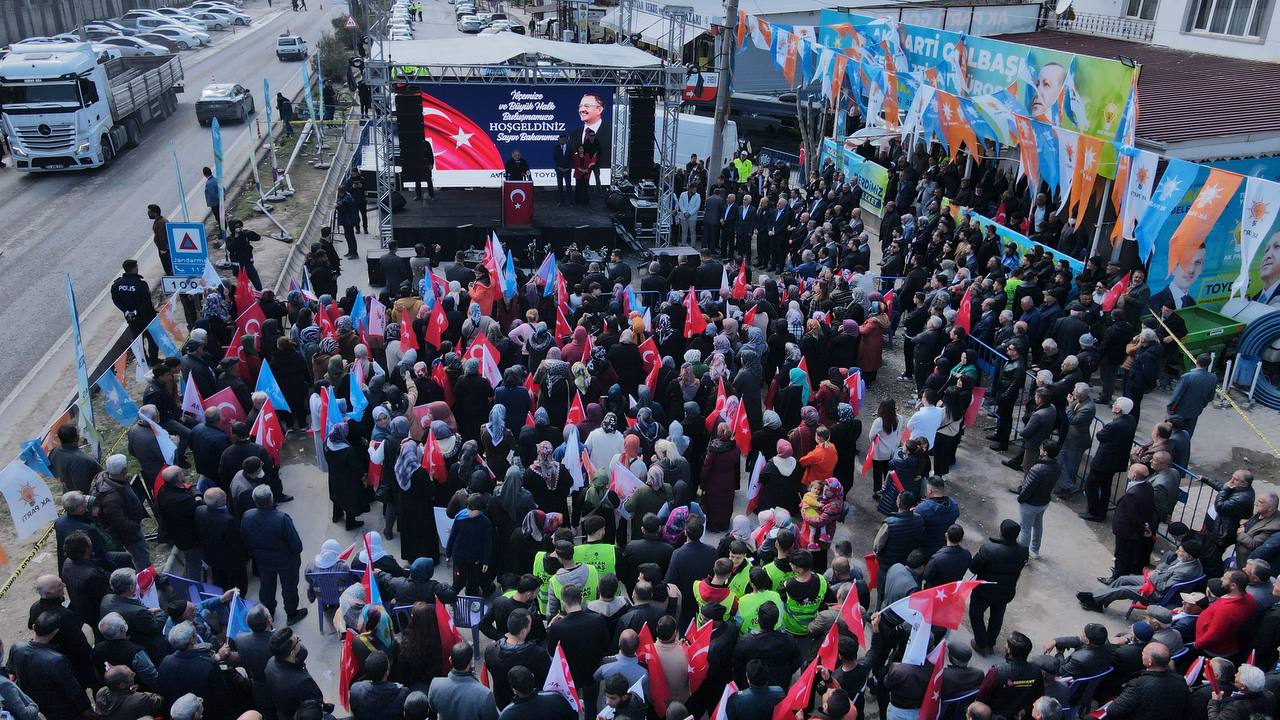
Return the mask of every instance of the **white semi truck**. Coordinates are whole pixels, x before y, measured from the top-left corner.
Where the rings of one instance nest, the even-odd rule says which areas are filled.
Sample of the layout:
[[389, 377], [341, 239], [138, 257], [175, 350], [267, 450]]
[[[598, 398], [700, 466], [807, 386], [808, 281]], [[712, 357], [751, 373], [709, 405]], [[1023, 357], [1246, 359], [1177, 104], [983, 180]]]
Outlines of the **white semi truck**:
[[178, 110], [176, 94], [183, 91], [183, 68], [177, 56], [143, 56], [110, 58], [94, 51], [89, 43], [25, 44], [15, 44], [0, 62], [0, 126], [8, 140], [16, 169], [29, 172], [62, 171], [100, 167], [107, 164], [124, 149], [136, 146], [142, 139], [144, 125], [154, 119], [162, 119]]

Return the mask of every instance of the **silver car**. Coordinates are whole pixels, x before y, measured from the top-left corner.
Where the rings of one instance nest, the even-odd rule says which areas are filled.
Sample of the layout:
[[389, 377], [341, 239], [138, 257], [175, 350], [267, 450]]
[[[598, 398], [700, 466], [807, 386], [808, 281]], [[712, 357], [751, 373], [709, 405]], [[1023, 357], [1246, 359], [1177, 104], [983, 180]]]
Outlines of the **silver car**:
[[483, 24], [479, 18], [474, 15], [466, 15], [458, 20], [457, 25], [458, 30], [465, 33], [479, 33], [483, 28]]

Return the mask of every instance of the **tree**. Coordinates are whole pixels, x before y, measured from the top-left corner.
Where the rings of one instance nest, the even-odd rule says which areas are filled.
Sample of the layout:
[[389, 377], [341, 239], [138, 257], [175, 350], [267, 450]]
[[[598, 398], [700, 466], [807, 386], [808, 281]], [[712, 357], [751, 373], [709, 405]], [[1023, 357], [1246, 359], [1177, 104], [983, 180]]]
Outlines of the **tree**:
[[812, 93], [805, 95], [798, 86], [796, 96], [796, 110], [805, 162], [802, 171], [802, 180], [808, 178], [811, 173], [820, 169], [819, 159], [821, 151], [821, 144], [827, 132], [830, 114], [821, 98], [816, 101]]

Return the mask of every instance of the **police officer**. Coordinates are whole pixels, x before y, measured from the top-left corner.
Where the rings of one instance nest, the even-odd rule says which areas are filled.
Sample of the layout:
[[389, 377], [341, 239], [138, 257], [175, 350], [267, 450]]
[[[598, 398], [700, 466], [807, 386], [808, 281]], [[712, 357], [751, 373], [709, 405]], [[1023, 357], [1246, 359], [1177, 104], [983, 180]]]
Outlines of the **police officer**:
[[251, 243], [261, 238], [258, 234], [244, 228], [243, 221], [237, 219], [228, 221], [228, 227], [230, 231], [226, 246], [230, 261], [240, 269], [244, 269], [255, 289], [262, 290], [262, 285], [259, 275], [254, 264], [254, 250]]
[[146, 332], [147, 326], [157, 314], [152, 303], [149, 285], [138, 272], [137, 260], [127, 259], [122, 264], [123, 273], [113, 284], [111, 290], [112, 301], [122, 313], [133, 336], [144, 335], [146, 339], [146, 356], [149, 364], [155, 365], [159, 359], [159, 349], [153, 338]]

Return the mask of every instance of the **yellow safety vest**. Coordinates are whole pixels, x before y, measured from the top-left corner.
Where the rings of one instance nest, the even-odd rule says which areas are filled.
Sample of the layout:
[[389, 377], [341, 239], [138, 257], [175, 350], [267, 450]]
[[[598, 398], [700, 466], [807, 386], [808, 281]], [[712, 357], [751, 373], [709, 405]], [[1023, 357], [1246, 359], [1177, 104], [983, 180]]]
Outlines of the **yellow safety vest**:
[[545, 616], [547, 611], [550, 594], [550, 581], [553, 575], [545, 570], [544, 561], [547, 554], [545, 550], [536, 553], [531, 572], [534, 576], [540, 580], [541, 584], [538, 591], [538, 603], [540, 612]]
[[808, 624], [814, 620], [821, 609], [824, 601], [827, 589], [827, 583], [824, 575], [814, 574], [819, 582], [819, 591], [811, 601], [802, 601], [789, 597], [785, 599], [782, 609], [781, 625], [784, 630], [795, 636], [806, 636], [808, 631]]
[[578, 545], [574, 548], [574, 561], [584, 563], [593, 567], [599, 576], [603, 576], [607, 574], [616, 574], [616, 560], [617, 554], [616, 547], [611, 544], [601, 542]]
[[740, 635], [746, 635], [751, 631], [759, 628], [758, 613], [761, 606], [767, 602], [772, 602], [781, 612], [783, 605], [782, 599], [778, 592], [772, 590], [752, 592], [740, 598], [738, 606], [738, 616], [740, 620]]
[[[593, 566], [587, 564], [588, 570], [588, 578], [582, 589], [582, 602], [584, 605], [598, 597], [598, 592], [599, 574]], [[564, 607], [562, 597], [563, 586], [558, 575], [551, 578], [550, 586], [550, 590], [560, 603], [561, 615]], [[543, 610], [544, 616], [547, 610]]]

